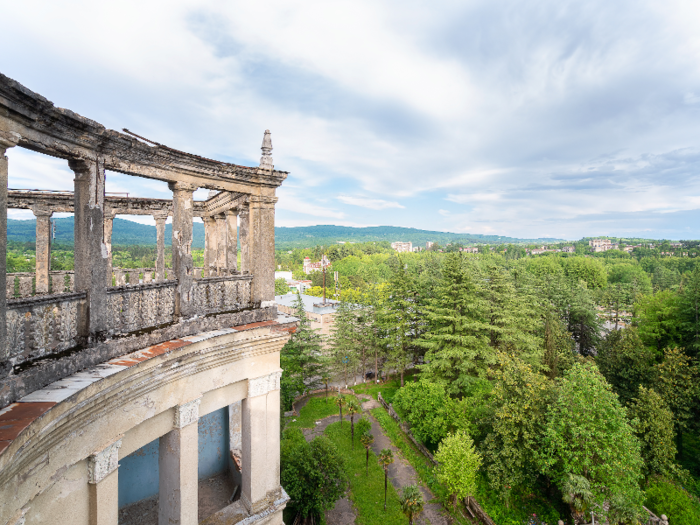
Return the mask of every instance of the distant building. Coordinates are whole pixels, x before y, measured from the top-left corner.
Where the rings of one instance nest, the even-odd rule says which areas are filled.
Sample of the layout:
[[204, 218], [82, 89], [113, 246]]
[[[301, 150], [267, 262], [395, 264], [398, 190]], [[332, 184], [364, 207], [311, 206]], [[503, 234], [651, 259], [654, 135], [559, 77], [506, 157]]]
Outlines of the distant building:
[[419, 246], [415, 246], [417, 247], [413, 247], [412, 251], [415, 252], [420, 252], [424, 250], [424, 248]]
[[312, 287], [312, 280], [291, 280], [286, 282], [291, 292], [302, 293], [302, 294], [307, 290]]
[[[335, 300], [327, 299], [325, 304], [322, 303], [323, 299], [319, 297], [304, 295], [302, 293], [301, 298], [304, 305], [304, 309], [308, 316], [311, 322], [311, 328], [320, 330], [321, 335], [328, 336], [333, 325], [334, 316], [337, 308], [341, 302]], [[293, 315], [298, 295], [294, 294], [289, 294], [275, 297], [278, 312], [289, 313]]]
[[400, 253], [401, 252], [411, 252], [413, 251], [412, 242], [395, 242], [391, 243], [391, 248]]
[[329, 267], [331, 264], [330, 260], [323, 254], [320, 262], [311, 262], [310, 258], [306, 257], [303, 262], [303, 270], [307, 275], [312, 272], [317, 271], [321, 271], [325, 268]]
[[434, 244], [434, 242], [428, 241], [426, 243], [426, 250], [428, 250], [432, 248]]
[[682, 243], [678, 242], [673, 242], [675, 243], [670, 243], [670, 246], [673, 248], [680, 248], [682, 247]]
[[276, 271], [275, 274], [275, 280], [280, 279], [285, 279], [286, 281], [290, 281], [293, 279], [292, 272], [290, 271]]
[[473, 247], [468, 247], [460, 248], [460, 251], [467, 253], [477, 253], [479, 252], [479, 248], [475, 246]]
[[589, 241], [589, 247], [590, 245], [593, 252], [603, 252], [614, 249], [619, 249], [619, 243], [613, 243], [608, 239], [593, 239]]
[[575, 251], [575, 246], [566, 246], [561, 249], [562, 252], [570, 253], [574, 253]]

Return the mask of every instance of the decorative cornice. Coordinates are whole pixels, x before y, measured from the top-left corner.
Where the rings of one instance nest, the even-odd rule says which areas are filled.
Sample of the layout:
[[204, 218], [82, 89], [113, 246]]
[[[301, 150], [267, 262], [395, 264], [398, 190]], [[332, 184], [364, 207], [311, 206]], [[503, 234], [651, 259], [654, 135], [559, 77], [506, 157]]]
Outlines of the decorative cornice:
[[262, 377], [254, 378], [248, 380], [248, 398], [267, 394], [272, 391], [280, 389], [280, 382], [282, 371], [277, 371]]
[[123, 440], [119, 439], [104, 449], [89, 456], [88, 461], [88, 482], [92, 484], [97, 484], [118, 468], [118, 452]]
[[180, 429], [184, 427], [197, 422], [199, 418], [199, 406], [201, 402], [201, 398], [199, 398], [184, 404], [176, 406], [175, 408], [174, 427]]

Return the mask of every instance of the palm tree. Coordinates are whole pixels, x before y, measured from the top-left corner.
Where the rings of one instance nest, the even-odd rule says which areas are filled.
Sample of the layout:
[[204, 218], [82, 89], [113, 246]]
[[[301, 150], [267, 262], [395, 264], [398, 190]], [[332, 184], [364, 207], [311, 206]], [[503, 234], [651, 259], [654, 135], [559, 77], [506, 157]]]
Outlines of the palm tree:
[[335, 404], [339, 407], [340, 419], [340, 424], [342, 428], [343, 415], [342, 417], [342, 408], [347, 404], [347, 400], [339, 393], [335, 400]]
[[409, 520], [409, 525], [413, 525], [413, 519], [422, 511], [424, 503], [422, 493], [416, 484], [404, 487], [400, 500], [400, 505], [402, 510]]
[[369, 432], [367, 432], [362, 435], [360, 439], [362, 444], [366, 449], [366, 474], [368, 477], [369, 450], [374, 441], [374, 436]]
[[327, 371], [324, 371], [322, 376], [322, 380], [325, 385], [325, 391], [326, 403], [328, 399], [328, 386], [330, 379], [330, 377]]
[[352, 447], [354, 451], [354, 415], [361, 411], [361, 407], [358, 402], [356, 398], [353, 397], [348, 400], [347, 405], [347, 410], [350, 415], [351, 419], [351, 433]]
[[392, 451], [389, 449], [383, 449], [380, 453], [378, 460], [379, 465], [384, 469], [385, 477], [385, 494], [384, 509], [386, 512], [387, 494], [388, 468], [391, 463], [393, 463], [394, 459]]

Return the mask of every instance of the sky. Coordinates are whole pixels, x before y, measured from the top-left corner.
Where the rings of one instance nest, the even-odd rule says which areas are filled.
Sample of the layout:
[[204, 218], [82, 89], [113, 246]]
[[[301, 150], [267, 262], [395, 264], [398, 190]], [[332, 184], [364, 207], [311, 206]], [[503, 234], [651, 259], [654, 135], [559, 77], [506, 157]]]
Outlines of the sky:
[[[5, 2], [2, 12], [0, 71], [54, 102], [116, 130], [124, 128], [174, 148], [233, 163], [258, 166], [264, 129], [272, 130], [274, 167], [291, 173], [278, 191], [277, 226], [332, 224], [352, 226], [392, 225], [451, 232], [573, 239], [597, 235], [677, 239], [700, 239], [700, 3], [695, 0], [538, 0], [472, 0], [419, 2], [412, 0], [268, 0], [264, 2], [196, 0], [98, 2], [65, 0]], [[71, 189], [73, 177], [65, 162], [16, 148], [9, 150], [11, 188]], [[107, 173], [107, 190], [168, 199], [166, 183]], [[31, 218], [31, 212], [13, 210], [9, 218]]]

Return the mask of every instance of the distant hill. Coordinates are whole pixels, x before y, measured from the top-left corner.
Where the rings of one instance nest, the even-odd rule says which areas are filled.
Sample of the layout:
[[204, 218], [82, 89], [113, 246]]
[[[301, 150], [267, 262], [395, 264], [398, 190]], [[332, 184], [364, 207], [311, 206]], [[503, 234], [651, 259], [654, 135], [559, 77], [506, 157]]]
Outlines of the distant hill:
[[[427, 241], [435, 242], [441, 245], [459, 242], [464, 244], [473, 243], [495, 244], [510, 243], [526, 243], [543, 244], [564, 241], [560, 239], [549, 238], [525, 239], [492, 235], [450, 233], [389, 226], [367, 227], [359, 228], [329, 225], [304, 227], [276, 227], [276, 249], [292, 249], [334, 244], [340, 241], [353, 242], [402, 241], [424, 246]], [[146, 225], [123, 219], [115, 218], [113, 226], [112, 245], [156, 245], [156, 226]], [[35, 220], [7, 220], [7, 238], [14, 241], [35, 242]], [[72, 217], [54, 219], [57, 227], [56, 241], [63, 243], [73, 243], [74, 222]], [[196, 221], [193, 225], [193, 248], [204, 248], [204, 225]], [[167, 223], [165, 236], [166, 246], [171, 244], [171, 225]]]

